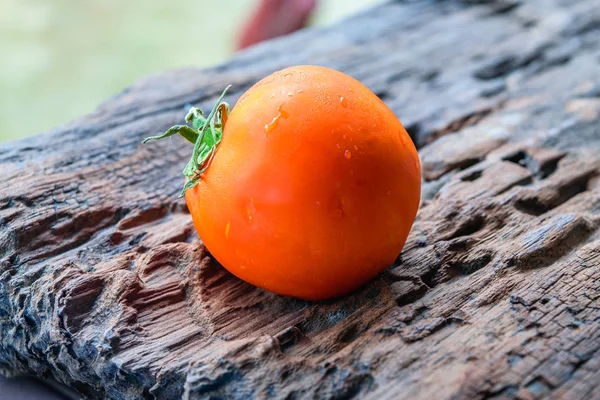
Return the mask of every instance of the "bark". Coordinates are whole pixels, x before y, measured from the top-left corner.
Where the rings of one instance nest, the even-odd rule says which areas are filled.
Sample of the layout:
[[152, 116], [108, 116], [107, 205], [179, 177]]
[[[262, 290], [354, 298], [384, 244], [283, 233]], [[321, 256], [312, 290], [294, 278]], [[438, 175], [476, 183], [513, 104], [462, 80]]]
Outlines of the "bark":
[[[359, 398], [526, 399], [600, 399], [600, 9], [596, 0], [440, 1], [394, 1], [327, 29], [311, 29], [252, 48], [220, 66], [205, 70], [191, 69], [168, 72], [139, 81], [86, 116], [52, 132], [0, 146], [0, 370], [7, 375], [34, 375], [62, 383], [90, 398], [137, 399]], [[392, 267], [357, 293], [334, 301], [313, 303], [277, 296], [244, 284], [215, 263], [197, 238], [184, 203], [176, 198], [182, 182], [180, 174], [191, 149], [178, 138], [142, 147], [141, 139], [181, 122], [187, 103], [209, 108], [226, 84], [234, 84], [227, 99], [232, 104], [255, 81], [281, 67], [305, 63], [326, 65], [353, 75], [374, 90], [404, 122], [420, 149], [423, 171], [423, 203], [404, 251]]]

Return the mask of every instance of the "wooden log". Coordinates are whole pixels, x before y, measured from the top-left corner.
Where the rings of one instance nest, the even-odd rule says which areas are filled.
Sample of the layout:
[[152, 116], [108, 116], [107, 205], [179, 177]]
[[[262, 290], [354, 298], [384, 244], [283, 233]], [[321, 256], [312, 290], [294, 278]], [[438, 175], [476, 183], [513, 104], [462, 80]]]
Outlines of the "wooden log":
[[[460, 1], [394, 1], [330, 28], [312, 29], [258, 46], [215, 68], [178, 70], [142, 79], [89, 114], [53, 132], [0, 146], [0, 369], [4, 375], [34, 375], [62, 383], [90, 398], [137, 399], [297, 398], [600, 399], [600, 390], [600, 52], [600, 9], [596, 0]], [[404, 251], [392, 267], [357, 293], [335, 301], [312, 303], [274, 295], [244, 284], [215, 263], [197, 238], [184, 203], [176, 198], [181, 185], [180, 171], [189, 157], [189, 148], [177, 138], [142, 148], [140, 140], [181, 121], [187, 103], [209, 108], [225, 85], [234, 84], [227, 99], [231, 104], [254, 82], [276, 69], [302, 63], [326, 65], [351, 74], [371, 87], [400, 117], [419, 146], [424, 178], [422, 206]]]

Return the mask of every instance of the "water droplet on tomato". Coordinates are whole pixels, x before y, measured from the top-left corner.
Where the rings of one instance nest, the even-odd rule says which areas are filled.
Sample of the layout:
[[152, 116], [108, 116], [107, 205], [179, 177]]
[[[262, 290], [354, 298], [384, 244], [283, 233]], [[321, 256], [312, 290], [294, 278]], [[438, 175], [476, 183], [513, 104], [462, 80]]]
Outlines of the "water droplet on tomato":
[[275, 116], [271, 122], [265, 125], [265, 133], [267, 134], [271, 132], [276, 128], [278, 124], [279, 116]]
[[265, 133], [267, 134], [273, 131], [277, 128], [279, 121], [281, 118], [285, 119], [289, 117], [289, 113], [284, 110], [283, 109], [283, 105], [279, 105], [277, 109], [278, 113], [272, 120], [271, 122], [265, 125]]
[[358, 150], [358, 146], [356, 145], [354, 145], [354, 149], [357, 150]]
[[225, 238], [228, 239], [230, 228], [230, 221], [228, 221], [225, 228]]
[[289, 113], [284, 110], [283, 109], [283, 104], [278, 107], [279, 118], [280, 117], [285, 119], [289, 117]]
[[289, 92], [287, 93], [288, 97], [293, 97], [293, 93], [291, 92]]
[[344, 155], [346, 159], [350, 159], [352, 155], [350, 150], [346, 150], [344, 154]]
[[341, 98], [340, 96], [340, 100], [342, 107], [346, 108], [347, 106], [347, 99], [342, 96]]
[[354, 89], [353, 88], [349, 88], [350, 93], [351, 92], [354, 92]]
[[283, 76], [285, 77], [289, 77], [293, 74], [290, 73], [287, 73]]
[[301, 93], [305, 90], [300, 89], [296, 91], [298, 92], [296, 93]]

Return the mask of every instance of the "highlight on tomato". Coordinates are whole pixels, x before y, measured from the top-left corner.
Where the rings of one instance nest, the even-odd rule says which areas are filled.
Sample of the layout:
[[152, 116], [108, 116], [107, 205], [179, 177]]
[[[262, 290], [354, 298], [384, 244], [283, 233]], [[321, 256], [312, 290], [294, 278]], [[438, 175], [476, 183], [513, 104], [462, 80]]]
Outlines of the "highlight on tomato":
[[326, 299], [346, 294], [363, 285], [391, 265], [402, 249], [415, 218], [419, 206], [421, 178], [418, 154], [408, 134], [394, 113], [366, 86], [344, 73], [318, 66], [296, 66], [276, 72], [257, 83], [241, 96], [232, 110], [223, 100], [225, 91], [207, 118], [196, 108], [191, 108], [185, 120], [189, 125], [176, 125], [162, 135], [146, 139], [158, 139], [178, 134], [194, 144], [191, 160], [184, 169], [185, 182], [183, 193], [196, 229], [205, 246], [219, 263], [237, 277], [256, 286], [279, 294], [312, 300]]

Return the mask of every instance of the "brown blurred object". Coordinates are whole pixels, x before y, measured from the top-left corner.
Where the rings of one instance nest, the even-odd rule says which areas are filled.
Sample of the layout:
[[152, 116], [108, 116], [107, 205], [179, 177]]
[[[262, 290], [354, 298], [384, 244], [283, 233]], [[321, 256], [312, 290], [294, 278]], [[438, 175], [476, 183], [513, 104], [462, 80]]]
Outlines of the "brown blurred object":
[[239, 50], [266, 40], [292, 33], [306, 26], [308, 21], [315, 9], [317, 4], [317, 0], [261, 0], [257, 7], [241, 30], [238, 36], [236, 47]]

